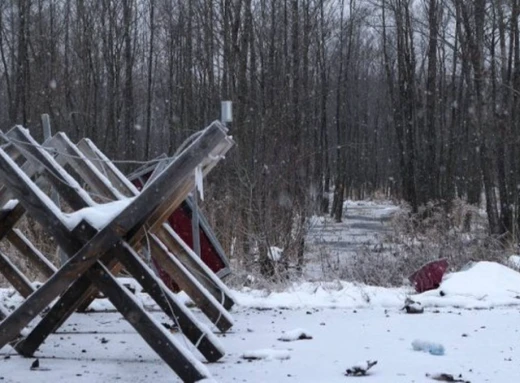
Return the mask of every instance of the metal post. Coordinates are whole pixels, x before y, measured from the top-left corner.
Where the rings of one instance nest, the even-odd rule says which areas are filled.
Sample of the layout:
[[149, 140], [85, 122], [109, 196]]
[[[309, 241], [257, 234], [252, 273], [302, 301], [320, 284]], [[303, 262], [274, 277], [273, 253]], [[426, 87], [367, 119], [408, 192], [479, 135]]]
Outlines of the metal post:
[[193, 196], [192, 200], [193, 204], [192, 211], [192, 231], [193, 247], [193, 251], [200, 257], [201, 257], [200, 234], [200, 228], [198, 208], [198, 191], [196, 187], [193, 191]]
[[[44, 142], [51, 138], [52, 135], [50, 122], [50, 118], [48, 114], [42, 114], [41, 119], [43, 131]], [[57, 251], [61, 266], [66, 262], [67, 262], [68, 258], [67, 254], [58, 247]], [[51, 198], [56, 205], [56, 206], [60, 207], [60, 200], [59, 195], [56, 190], [53, 189], [51, 193]]]

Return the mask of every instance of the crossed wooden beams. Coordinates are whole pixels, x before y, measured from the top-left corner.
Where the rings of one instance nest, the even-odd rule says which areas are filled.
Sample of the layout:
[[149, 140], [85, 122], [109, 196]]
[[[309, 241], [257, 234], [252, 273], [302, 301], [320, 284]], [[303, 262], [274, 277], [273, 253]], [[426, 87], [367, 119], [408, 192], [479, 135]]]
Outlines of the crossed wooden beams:
[[[17, 338], [14, 348], [23, 355], [32, 355], [45, 338], [62, 324], [81, 305], [88, 305], [96, 289], [102, 291], [143, 338], [183, 380], [188, 382], [201, 380], [209, 376], [204, 366], [187, 351], [133, 299], [130, 292], [117, 281], [111, 272], [119, 270], [122, 265], [142, 286], [163, 311], [179, 323], [183, 333], [208, 361], [217, 361], [224, 354], [215, 336], [195, 319], [189, 311], [140, 258], [137, 251], [145, 244], [162, 267], [193, 300], [201, 310], [222, 332], [233, 326], [228, 310], [234, 303], [228, 289], [200, 260], [164, 222], [194, 187], [193, 169], [200, 166], [206, 174], [229, 149], [232, 143], [221, 123], [214, 122], [139, 193], [91, 141], [83, 140], [76, 146], [62, 133], [45, 143], [46, 149], [36, 143], [25, 129], [16, 126], [5, 137], [9, 144], [0, 150], [0, 177], [4, 182], [5, 190], [0, 191], [0, 202], [4, 203], [9, 196], [18, 199], [5, 204], [0, 213], [0, 236], [6, 236], [24, 254], [32, 252], [32, 261], [49, 278], [37, 291], [12, 264], [0, 265], [9, 281], [27, 299], [8, 316], [4, 309], [0, 310], [0, 348]], [[58, 271], [45, 258], [14, 226], [25, 211], [53, 236], [60, 247], [70, 258]], [[64, 170], [71, 165], [75, 172], [94, 192], [118, 205], [113, 218], [101, 223], [88, 222], [88, 210], [100, 208], [72, 176]], [[71, 225], [71, 216], [64, 215], [31, 178], [50, 183], [81, 220], [77, 225]], [[58, 300], [25, 338], [19, 332], [44, 310], [61, 294]], [[24, 158], [28, 160], [20, 166], [15, 163]]]

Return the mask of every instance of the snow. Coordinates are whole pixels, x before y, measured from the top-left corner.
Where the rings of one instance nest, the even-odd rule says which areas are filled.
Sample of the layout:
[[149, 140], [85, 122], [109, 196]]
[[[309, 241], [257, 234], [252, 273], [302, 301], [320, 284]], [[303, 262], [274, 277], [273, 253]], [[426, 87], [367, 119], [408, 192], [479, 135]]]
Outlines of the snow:
[[[227, 354], [218, 362], [203, 365], [209, 372], [203, 383], [232, 382], [259, 383], [263, 382], [342, 383], [354, 378], [345, 376], [346, 370], [357, 365], [366, 367], [365, 361], [378, 361], [377, 365], [370, 369], [362, 381], [372, 383], [389, 383], [429, 382], [433, 376], [452, 375], [473, 382], [515, 382], [520, 374], [520, 365], [518, 317], [520, 313], [520, 273], [501, 264], [490, 262], [478, 262], [463, 270], [446, 275], [438, 289], [417, 295], [410, 286], [395, 288], [374, 287], [339, 280], [295, 282], [287, 286], [262, 290], [244, 287], [231, 293], [238, 303], [231, 312], [235, 324], [230, 332], [221, 335], [197, 309], [191, 309], [190, 314], [212, 329], [210, 333]], [[41, 369], [30, 371], [33, 360], [22, 358], [9, 346], [0, 349], [0, 381], [14, 383], [33, 381], [60, 381], [86, 383], [119, 382], [148, 383], [181, 382], [174, 373], [136, 333], [107, 300], [97, 300], [92, 307], [98, 310], [112, 310], [73, 315], [56, 334], [50, 336], [36, 353]], [[350, 201], [347, 205], [352, 225], [357, 216], [385, 218], [398, 208], [372, 201], [357, 203]], [[159, 323], [172, 323], [166, 315], [157, 311], [157, 307], [133, 279], [122, 279], [120, 283], [135, 286], [135, 296]], [[11, 311], [22, 299], [11, 289], [0, 289], [0, 305]], [[204, 362], [203, 358], [183, 336], [182, 331], [171, 335], [178, 345], [192, 352], [194, 360]], [[425, 309], [422, 315], [409, 315], [402, 309], [408, 297]], [[313, 339], [282, 344], [281, 339], [298, 340], [303, 332]], [[431, 344], [446, 351], [442, 357], [430, 354]], [[363, 228], [353, 228], [344, 235], [361, 234]], [[189, 299], [183, 293], [176, 296], [177, 300], [188, 303]], [[429, 352], [415, 352], [413, 345], [420, 349]]]
[[80, 222], [84, 220], [91, 224], [96, 229], [100, 230], [109, 223], [134, 200], [134, 197], [128, 198], [84, 208], [72, 213], [63, 213], [64, 221], [69, 230], [73, 230]]
[[290, 350], [264, 349], [260, 349], [258, 350], [250, 350], [243, 353], [242, 357], [243, 359], [254, 360], [260, 359], [271, 360], [276, 360], [274, 359], [283, 360], [290, 359]]
[[286, 331], [282, 336], [278, 338], [278, 340], [286, 342], [288, 342], [300, 340], [307, 340], [312, 339], [312, 335], [307, 330], [299, 328], [288, 331]]
[[244, 288], [234, 293], [241, 305], [249, 307], [284, 308], [289, 308], [293, 309], [313, 307], [318, 308], [340, 308], [397, 307], [402, 306], [408, 292], [407, 288], [398, 288], [390, 289], [372, 286], [368, 286], [342, 281], [333, 282], [311, 282], [295, 283], [280, 292], [250, 289]]
[[[520, 374], [518, 359], [518, 307], [489, 310], [444, 310], [440, 312], [428, 311], [421, 315], [407, 315], [401, 311], [370, 308], [361, 310], [335, 309], [291, 310], [258, 310], [247, 308], [237, 308], [234, 313], [236, 324], [230, 333], [220, 337], [227, 354], [220, 362], [206, 365], [214, 381], [224, 383], [233, 381], [255, 383], [269, 382], [344, 383], [346, 369], [361, 360], [379, 360], [377, 364], [363, 381], [374, 383], [391, 383], [428, 382], [424, 374], [440, 372], [463, 376], [473, 382], [514, 382]], [[36, 354], [40, 359], [40, 365], [49, 371], [29, 371], [33, 359], [20, 358], [8, 345], [0, 351], [0, 376], [8, 383], [20, 383], [34, 380], [88, 383], [116, 382], [153, 383], [180, 382], [173, 372], [162, 362], [119, 314], [115, 313], [73, 314], [59, 334], [51, 336]], [[287, 324], [296, 324], [312, 332], [313, 340], [290, 343], [290, 348], [283, 348], [277, 339]], [[448, 351], [443, 357], [413, 351], [411, 342], [426, 336], [445, 346]], [[242, 357], [251, 353], [266, 359], [247, 361]], [[178, 341], [188, 347], [181, 334], [174, 334]], [[160, 322], [167, 320], [163, 315], [153, 313]], [[275, 359], [281, 355], [290, 356], [290, 359]], [[103, 337], [109, 342], [101, 343]]]
[[491, 308], [499, 306], [516, 305], [520, 304], [520, 273], [506, 266], [492, 262], [479, 262], [472, 265], [466, 270], [447, 275], [438, 289], [429, 291], [415, 296], [414, 299], [419, 301], [425, 306], [452, 306], [477, 309]]
[[203, 176], [202, 168], [201, 166], [197, 166], [195, 170], [195, 185], [201, 199], [203, 202], [204, 198]]
[[441, 344], [429, 341], [416, 339], [412, 343], [412, 349], [415, 351], [420, 351], [427, 352], [433, 355], [440, 356], [444, 355], [445, 351], [444, 346]]
[[7, 210], [11, 210], [15, 208], [18, 203], [18, 200], [16, 199], [12, 199], [8, 201], [7, 201], [3, 207], [1, 208]]

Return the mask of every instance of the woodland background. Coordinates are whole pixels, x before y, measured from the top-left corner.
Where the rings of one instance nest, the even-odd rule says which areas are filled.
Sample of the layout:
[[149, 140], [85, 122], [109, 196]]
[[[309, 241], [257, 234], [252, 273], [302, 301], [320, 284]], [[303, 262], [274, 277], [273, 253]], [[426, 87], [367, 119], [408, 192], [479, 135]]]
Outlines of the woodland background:
[[128, 162], [118, 163], [127, 172], [139, 161], [148, 161], [162, 153], [172, 154], [186, 138], [220, 116], [220, 100], [234, 101], [234, 121], [228, 126], [238, 145], [208, 179], [204, 207], [227, 251], [247, 269], [256, 262], [265, 275], [273, 272], [268, 253], [271, 246], [283, 247], [286, 265], [302, 269], [308, 216], [331, 213], [337, 222], [342, 220], [344, 199], [381, 196], [407, 202], [412, 214], [428, 215], [428, 207], [437, 206], [449, 215], [456, 201], [486, 208], [488, 233], [505, 244], [517, 244], [520, 215], [520, 125], [520, 38], [519, 27], [520, 0], [18, 0], [0, 1], [0, 127], [5, 131], [15, 124], [22, 124], [41, 140], [40, 114], [50, 113], [53, 131], [64, 131], [76, 140], [88, 136], [112, 158]]

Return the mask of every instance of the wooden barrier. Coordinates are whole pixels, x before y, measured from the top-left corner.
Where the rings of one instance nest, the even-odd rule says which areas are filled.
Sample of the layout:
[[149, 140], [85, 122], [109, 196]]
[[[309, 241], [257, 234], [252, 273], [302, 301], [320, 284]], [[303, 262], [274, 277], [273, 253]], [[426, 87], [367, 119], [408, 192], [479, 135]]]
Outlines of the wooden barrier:
[[[180, 205], [194, 186], [193, 172], [200, 166], [205, 174], [210, 171], [233, 144], [221, 123], [214, 122], [207, 128], [154, 178], [140, 193], [90, 141], [84, 139], [77, 147], [61, 132], [40, 146], [26, 130], [16, 126], [3, 137], [7, 144], [0, 148], [0, 178], [4, 185], [0, 192], [0, 200], [5, 206], [0, 212], [0, 237], [8, 240], [48, 279], [37, 291], [4, 254], [0, 253], [0, 270], [26, 300], [11, 313], [0, 307], [0, 348], [16, 339], [15, 349], [27, 357], [82, 304], [88, 303], [96, 290], [101, 291], [163, 360], [186, 382], [197, 381], [208, 377], [207, 370], [137, 303], [129, 291], [118, 282], [114, 275], [122, 266], [138, 282], [164, 312], [178, 323], [183, 333], [208, 361], [215, 361], [225, 355], [215, 336], [195, 319], [193, 315], [160, 280], [137, 253], [143, 246], [147, 246], [153, 256], [217, 328], [226, 332], [232, 325], [232, 318], [227, 311], [234, 303], [229, 291], [221, 281], [191, 253], [164, 222], [171, 212]], [[27, 213], [48, 232], [70, 259], [57, 269], [14, 225]], [[51, 185], [74, 213], [65, 215], [37, 184], [43, 182]], [[25, 338], [20, 336], [21, 330], [60, 295], [59, 299]], [[102, 221], [92, 222], [92, 211], [113, 210], [113, 214]], [[96, 197], [111, 201], [109, 205], [96, 203], [86, 190], [92, 191]], [[70, 173], [65, 170], [69, 167], [75, 170]], [[18, 200], [7, 202], [9, 197]]]

